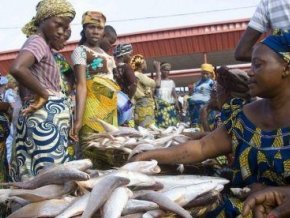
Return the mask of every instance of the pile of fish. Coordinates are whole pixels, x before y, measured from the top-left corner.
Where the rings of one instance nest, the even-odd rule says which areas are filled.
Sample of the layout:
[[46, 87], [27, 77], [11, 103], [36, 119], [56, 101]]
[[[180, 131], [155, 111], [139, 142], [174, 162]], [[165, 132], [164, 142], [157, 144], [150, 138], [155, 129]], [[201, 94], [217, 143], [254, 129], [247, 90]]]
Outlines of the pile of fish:
[[175, 176], [165, 175], [158, 175], [160, 168], [155, 160], [135, 162], [129, 163], [117, 169], [102, 171], [91, 169], [92, 165], [91, 161], [87, 159], [74, 161], [44, 169], [41, 173], [27, 181], [1, 184], [11, 188], [4, 189], [0, 189], [0, 201], [13, 207], [13, 212], [7, 218], [55, 217], [59, 218], [80, 217], [84, 218], [95, 217], [115, 218], [122, 217], [164, 217], [164, 213], [170, 213], [175, 214], [179, 217], [183, 217], [188, 218], [192, 216], [186, 208], [190, 208], [195, 205], [206, 204], [217, 198], [224, 185], [229, 181], [223, 178], [191, 175], [179, 175]]
[[123, 151], [128, 155], [128, 159], [141, 152], [156, 149], [165, 148], [183, 143], [191, 139], [182, 133], [190, 131], [196, 131], [194, 129], [185, 128], [185, 124], [181, 124], [177, 127], [171, 126], [166, 129], [160, 129], [152, 125], [147, 129], [140, 127], [136, 128], [138, 129], [127, 127], [116, 127], [109, 124], [101, 120], [98, 120], [103, 126], [106, 132], [102, 133], [91, 133], [86, 136], [82, 142], [82, 148], [88, 149], [92, 147], [95, 147], [102, 150], [110, 149], [114, 149]]

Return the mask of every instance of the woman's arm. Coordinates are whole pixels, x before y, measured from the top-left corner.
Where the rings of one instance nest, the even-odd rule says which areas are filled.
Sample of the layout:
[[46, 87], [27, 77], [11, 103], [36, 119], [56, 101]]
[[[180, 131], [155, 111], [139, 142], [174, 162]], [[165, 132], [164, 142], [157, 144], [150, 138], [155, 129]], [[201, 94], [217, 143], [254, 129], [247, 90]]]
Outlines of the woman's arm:
[[172, 147], [163, 149], [159, 149], [142, 153], [131, 158], [130, 161], [134, 161], [149, 160], [153, 159], [157, 160], [161, 164], [176, 164], [197, 163], [205, 160], [211, 158], [224, 154], [228, 154], [232, 151], [231, 142], [231, 138], [228, 134], [223, 126], [218, 128], [214, 131], [207, 135], [201, 139], [196, 141], [191, 141]]
[[156, 80], [155, 84], [156, 82], [155, 88], [159, 88], [161, 85], [161, 77], [160, 62], [158, 61], [153, 61], [153, 65], [156, 72]]
[[[181, 114], [182, 110], [182, 108], [181, 110], [178, 99], [178, 96], [175, 89], [175, 83], [174, 86], [172, 89], [172, 95], [175, 100], [175, 105], [177, 109]], [[173, 80], [172, 82], [174, 83]]]
[[209, 126], [208, 119], [208, 104], [204, 106], [200, 109], [200, 116], [201, 124], [203, 128], [203, 130], [209, 132], [211, 131]]
[[49, 95], [48, 91], [46, 90], [32, 74], [30, 70], [30, 68], [36, 61], [36, 60], [32, 53], [27, 51], [21, 51], [13, 63], [12, 67], [10, 68], [10, 72], [13, 77], [21, 84], [32, 91], [38, 96], [42, 98], [47, 100]]
[[78, 64], [74, 66], [74, 70], [76, 77], [76, 107], [75, 111], [76, 115], [75, 121], [72, 129], [70, 135], [74, 140], [78, 141], [78, 133], [82, 126], [82, 121], [85, 107], [86, 101], [87, 92], [86, 81], [86, 67], [87, 66]]
[[133, 70], [132, 69], [129, 64], [125, 64], [124, 68], [124, 72], [126, 79], [128, 82], [128, 95], [130, 99], [132, 99], [136, 91], [137, 86], [137, 82], [136, 77]]

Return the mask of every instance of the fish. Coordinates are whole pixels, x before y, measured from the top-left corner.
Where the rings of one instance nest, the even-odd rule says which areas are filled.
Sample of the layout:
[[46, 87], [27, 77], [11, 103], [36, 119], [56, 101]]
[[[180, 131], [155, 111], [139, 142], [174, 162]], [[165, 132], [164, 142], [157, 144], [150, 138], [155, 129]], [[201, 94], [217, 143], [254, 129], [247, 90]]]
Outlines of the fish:
[[90, 159], [80, 159], [82, 160], [77, 160], [66, 162], [62, 164], [65, 167], [72, 168], [82, 171], [86, 171], [87, 169], [91, 169], [93, 167], [93, 163], [92, 162]]
[[229, 181], [229, 180], [223, 178], [217, 177], [208, 176], [190, 175], [177, 175], [173, 176], [167, 175], [152, 175], [151, 177], [156, 181], [161, 183], [165, 186], [164, 187], [163, 191], [176, 187], [181, 186], [191, 185], [195, 184], [199, 184], [207, 182], [212, 182], [224, 185], [230, 182]]
[[162, 148], [162, 147], [154, 145], [155, 144], [143, 143], [138, 145], [132, 150], [133, 151], [129, 154], [128, 159], [129, 159], [135, 155], [144, 151], [153, 150], [160, 148]]
[[159, 166], [158, 167], [158, 162], [156, 160], [152, 160], [150, 161], [140, 161], [128, 163], [121, 167], [119, 168], [121, 169], [125, 169], [127, 170], [140, 172], [146, 174], [157, 174], [161, 172], [161, 170]]
[[119, 187], [114, 190], [109, 198], [106, 202], [103, 207], [103, 213], [102, 217], [105, 218], [118, 218], [120, 217], [123, 210], [126, 205], [129, 198], [133, 195], [132, 191], [125, 187]]
[[143, 218], [143, 213], [136, 213], [134, 214], [130, 214], [122, 216], [120, 217], [123, 218]]
[[[16, 196], [11, 196], [10, 198], [9, 196], [6, 202], [8, 202], [7, 205], [8, 205], [12, 202], [16, 203], [20, 205], [22, 207], [31, 203], [31, 202]], [[10, 207], [12, 206], [7, 206]]]
[[106, 132], [112, 132], [120, 130], [116, 127], [98, 118], [93, 118], [100, 123]]
[[142, 218], [156, 218], [163, 217], [165, 216], [165, 212], [159, 209], [154, 210], [148, 211], [147, 212], [143, 214]]
[[154, 202], [159, 205], [160, 208], [165, 210], [167, 211], [171, 211], [180, 216], [186, 218], [192, 218], [192, 217], [189, 212], [176, 203], [171, 200], [166, 196], [162, 193], [152, 191], [150, 192], [149, 192], [144, 195], [138, 197], [138, 199], [143, 200], [151, 201]]
[[68, 205], [73, 201], [74, 197], [66, 197], [62, 199], [52, 199], [34, 203], [29, 204], [17, 210], [8, 216], [7, 218], [25, 218], [44, 217], [54, 217], [58, 215], [60, 211], [61, 211]]
[[178, 186], [180, 187], [173, 188], [162, 193], [165, 195], [165, 196], [179, 205], [183, 207], [184, 206], [194, 199], [203, 194], [213, 190], [217, 187], [217, 183], [210, 182], [206, 182], [206, 183], [197, 184], [184, 186]]
[[156, 185], [156, 183], [155, 179], [150, 176], [149, 176], [145, 174], [128, 170], [120, 169], [116, 171], [111, 173], [110, 175], [112, 175], [127, 178], [130, 180], [129, 184], [126, 185], [128, 186], [151, 186]]
[[211, 191], [199, 196], [186, 204], [185, 207], [187, 208], [200, 207], [205, 205], [209, 205], [215, 203], [220, 197], [220, 192], [215, 190], [213, 190]]
[[81, 196], [76, 199], [59, 213], [55, 218], [66, 218], [71, 217], [82, 214], [87, 205], [89, 200], [90, 194], [88, 191], [87, 193], [82, 196]]
[[133, 199], [129, 199], [125, 207], [122, 212], [122, 216], [131, 214], [145, 212], [151, 210], [157, 209], [159, 208], [158, 204], [155, 203], [150, 201], [141, 200]]
[[117, 176], [113, 176], [109, 175], [102, 178], [93, 188], [90, 194], [89, 201], [81, 217], [84, 218], [90, 218], [107, 200], [110, 196], [113, 191], [118, 187], [126, 185], [130, 182], [130, 180], [126, 178]]
[[37, 202], [51, 199], [58, 198], [70, 192], [75, 188], [75, 184], [73, 183], [68, 183], [65, 185], [48, 185], [35, 189], [9, 189], [9, 197], [13, 197], [13, 196], [22, 198], [23, 199], [32, 202]]
[[167, 135], [176, 131], [177, 130], [175, 126], [171, 126], [167, 127], [163, 132], [162, 130], [162, 135]]
[[26, 181], [20, 182], [2, 183], [2, 185], [8, 185], [17, 187], [25, 189], [35, 189], [40, 187], [43, 186], [51, 184], [63, 184], [68, 181], [74, 180], [77, 181], [87, 180], [91, 177], [88, 174], [79, 170], [61, 165], [54, 167], [42, 173], [37, 175], [31, 179]]
[[103, 171], [103, 175], [98, 177], [92, 178], [86, 181], [81, 181], [76, 183], [81, 187], [87, 189], [91, 189], [104, 177], [111, 175], [111, 176], [115, 176], [127, 178], [131, 181], [126, 185], [128, 186], [136, 186], [141, 187], [139, 186], [146, 187], [160, 187], [160, 183], [157, 183], [152, 177], [142, 173], [123, 169], [118, 169], [120, 170], [113, 170]]
[[141, 185], [134, 186], [130, 186], [131, 189], [135, 191], [150, 190], [158, 191], [163, 189], [164, 188], [163, 184], [162, 184], [158, 182], [154, 182], [156, 183], [150, 186], [146, 185], [148, 186], [139, 186]]

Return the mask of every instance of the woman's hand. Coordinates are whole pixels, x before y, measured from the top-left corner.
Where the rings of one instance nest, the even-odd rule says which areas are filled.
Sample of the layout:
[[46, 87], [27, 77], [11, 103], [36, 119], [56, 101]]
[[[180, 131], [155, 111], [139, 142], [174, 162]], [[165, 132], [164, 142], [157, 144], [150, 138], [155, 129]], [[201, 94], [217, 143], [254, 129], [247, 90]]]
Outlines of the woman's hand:
[[76, 121], [75, 120], [74, 124], [73, 124], [69, 134], [70, 138], [77, 142], [79, 141], [79, 132], [82, 126], [82, 122]]
[[25, 109], [22, 112], [24, 116], [29, 115], [27, 114], [32, 113], [41, 108], [45, 105], [48, 100], [48, 99], [38, 96], [36, 96], [34, 101]]
[[153, 62], [153, 66], [156, 72], [156, 73], [160, 73], [160, 69], [161, 65], [160, 67], [161, 63], [159, 61], [155, 60]]
[[257, 192], [255, 192], [248, 197], [245, 202], [242, 214], [244, 216], [248, 215], [252, 209], [254, 216], [254, 217], [261, 218], [265, 218], [286, 217], [290, 217], [290, 187], [270, 187]]
[[128, 158], [128, 162], [142, 161], [146, 161], [145, 160], [142, 156], [142, 153], [139, 153], [133, 156], [129, 159]]

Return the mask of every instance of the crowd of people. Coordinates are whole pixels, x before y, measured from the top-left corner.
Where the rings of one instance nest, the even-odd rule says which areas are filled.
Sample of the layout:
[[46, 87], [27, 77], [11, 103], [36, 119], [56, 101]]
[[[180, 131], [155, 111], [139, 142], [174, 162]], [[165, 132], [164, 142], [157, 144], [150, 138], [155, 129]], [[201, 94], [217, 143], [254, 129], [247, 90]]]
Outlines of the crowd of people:
[[[42, 0], [37, 4], [35, 17], [22, 29], [27, 39], [10, 69], [9, 76], [0, 76], [0, 181], [24, 181], [40, 173], [43, 169], [51, 164], [59, 164], [80, 158], [90, 158], [97, 169], [107, 169], [115, 166], [108, 160], [104, 151], [96, 148], [89, 150], [82, 148], [82, 143], [88, 134], [104, 132], [100, 120], [116, 126], [142, 127], [147, 128], [154, 127], [165, 128], [186, 121], [190, 127], [197, 127], [201, 132], [191, 135], [192, 140], [174, 147], [149, 151], [133, 156], [129, 161], [138, 161], [155, 159], [161, 164], [186, 164], [198, 163], [210, 158], [222, 158], [233, 173], [231, 180], [231, 187], [251, 187], [251, 194], [244, 202], [232, 197], [224, 199], [218, 207], [206, 216], [211, 217], [235, 217], [241, 215], [245, 216], [270, 217], [289, 216], [290, 211], [287, 205], [290, 200], [289, 176], [290, 170], [289, 164], [290, 156], [289, 149], [290, 104], [288, 100], [290, 96], [290, 33], [286, 30], [290, 22], [270, 23], [283, 29], [276, 30], [260, 42], [252, 46], [262, 33], [267, 30], [269, 24], [259, 23], [265, 15], [263, 7], [277, 7], [278, 1], [274, 4], [267, 0], [262, 0], [246, 31], [237, 47], [236, 58], [242, 60], [250, 60], [252, 65], [248, 72], [238, 69], [231, 69], [226, 66], [216, 67], [208, 63], [201, 64], [201, 78], [193, 84], [189, 84], [189, 93], [177, 94], [174, 80], [169, 78], [173, 63], [154, 61], [154, 78], [148, 76], [146, 58], [141, 54], [134, 54], [132, 44], [116, 44], [117, 34], [114, 28], [106, 24], [106, 17], [101, 11], [87, 11], [83, 13], [81, 37], [71, 56], [71, 65], [59, 52], [65, 45], [71, 34], [70, 24], [75, 16], [75, 11], [71, 3], [65, 0]], [[290, 18], [286, 15], [280, 19], [285, 20]], [[272, 14], [276, 12], [267, 8]]]

